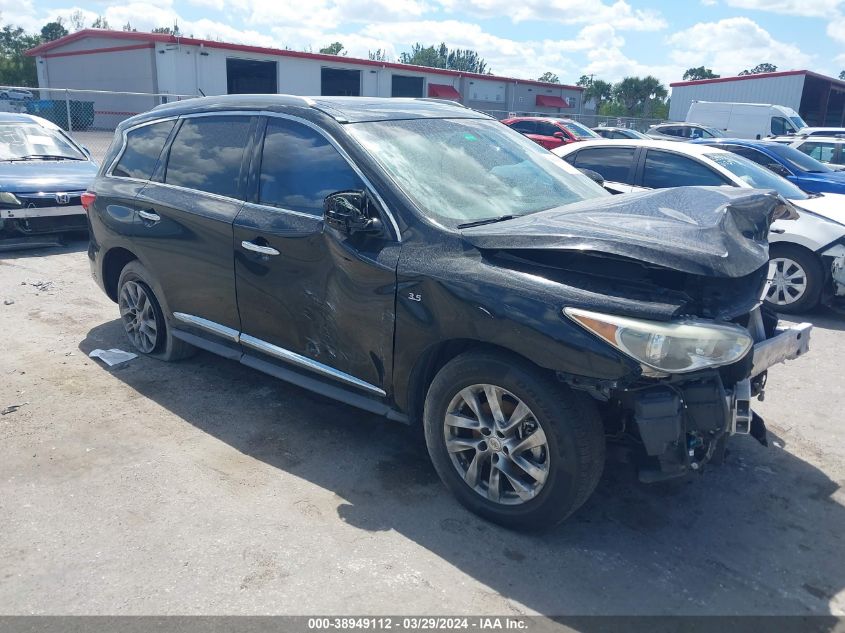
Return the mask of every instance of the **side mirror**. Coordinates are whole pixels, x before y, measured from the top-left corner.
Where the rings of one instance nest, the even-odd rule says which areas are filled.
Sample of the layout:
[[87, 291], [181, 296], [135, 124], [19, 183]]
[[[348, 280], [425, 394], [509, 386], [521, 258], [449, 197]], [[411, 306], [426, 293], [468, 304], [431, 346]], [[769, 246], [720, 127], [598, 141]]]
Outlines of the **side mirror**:
[[578, 168], [583, 174], [595, 182], [600, 186], [604, 187], [605, 180], [602, 175], [595, 171], [590, 169], [584, 168]]
[[558, 131], [553, 134], [553, 137], [563, 140], [566, 138], [563, 132], [559, 131]]
[[784, 166], [779, 163], [774, 162], [766, 165], [769, 170], [781, 176], [786, 177], [790, 176], [791, 174]]
[[381, 221], [376, 217], [371, 217], [369, 199], [365, 191], [354, 190], [336, 192], [329, 195], [324, 199], [324, 220], [326, 224], [340, 231], [350, 235], [357, 233], [379, 233], [382, 229]]

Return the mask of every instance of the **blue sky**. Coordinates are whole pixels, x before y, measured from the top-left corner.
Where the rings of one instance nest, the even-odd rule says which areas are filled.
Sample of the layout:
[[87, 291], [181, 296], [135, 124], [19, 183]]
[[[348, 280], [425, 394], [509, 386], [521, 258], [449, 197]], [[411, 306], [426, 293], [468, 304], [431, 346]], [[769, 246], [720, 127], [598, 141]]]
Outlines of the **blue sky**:
[[0, 0], [1, 20], [35, 31], [46, 21], [81, 11], [89, 23], [100, 14], [116, 29], [128, 21], [139, 31], [172, 24], [177, 19], [184, 34], [250, 44], [315, 51], [333, 41], [343, 41], [350, 56], [366, 56], [368, 51], [382, 48], [393, 58], [417, 41], [474, 49], [484, 57], [495, 74], [534, 79], [547, 70], [558, 74], [564, 83], [574, 83], [582, 73], [614, 82], [626, 75], [654, 74], [666, 83], [679, 80], [687, 67], [704, 65], [723, 75], [731, 75], [762, 62], [774, 63], [781, 70], [806, 68], [835, 76], [845, 68], [845, 0], [287, 0]]

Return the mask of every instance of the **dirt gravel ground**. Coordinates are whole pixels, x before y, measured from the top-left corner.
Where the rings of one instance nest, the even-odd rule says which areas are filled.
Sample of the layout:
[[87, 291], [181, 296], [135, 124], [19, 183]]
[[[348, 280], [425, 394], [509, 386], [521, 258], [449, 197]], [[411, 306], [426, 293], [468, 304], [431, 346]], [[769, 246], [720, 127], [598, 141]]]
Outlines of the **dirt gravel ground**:
[[642, 486], [627, 463], [611, 458], [595, 496], [567, 523], [544, 534], [518, 534], [490, 525], [463, 510], [440, 485], [413, 431], [322, 398], [207, 353], [173, 365], [144, 358], [110, 369], [86, 355], [94, 348], [126, 347], [116, 308], [91, 281], [83, 241], [64, 248], [0, 255], [0, 409], [20, 403], [20, 409], [0, 416], [0, 613], [7, 614], [715, 614], [845, 614], [845, 438], [842, 375], [845, 319], [825, 310], [807, 317], [815, 324], [811, 355], [772, 370], [766, 401], [755, 406], [768, 422], [774, 444], [766, 449], [747, 437], [734, 438], [726, 465], [669, 485]]

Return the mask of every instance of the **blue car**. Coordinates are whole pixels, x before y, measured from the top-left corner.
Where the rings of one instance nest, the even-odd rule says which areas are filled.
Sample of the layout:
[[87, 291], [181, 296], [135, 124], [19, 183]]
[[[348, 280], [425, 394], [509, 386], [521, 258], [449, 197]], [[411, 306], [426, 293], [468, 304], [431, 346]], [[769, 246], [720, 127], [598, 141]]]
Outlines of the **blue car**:
[[98, 167], [85, 148], [79, 145], [56, 125], [44, 119], [26, 114], [0, 113], [0, 236], [21, 236], [79, 230], [87, 230], [87, 219], [81, 203], [81, 195], [97, 175]]
[[845, 194], [845, 171], [837, 171], [796, 149], [773, 141], [734, 139], [703, 139], [692, 142], [699, 144], [709, 144], [745, 157], [784, 177], [805, 191], [812, 193], [832, 193]]

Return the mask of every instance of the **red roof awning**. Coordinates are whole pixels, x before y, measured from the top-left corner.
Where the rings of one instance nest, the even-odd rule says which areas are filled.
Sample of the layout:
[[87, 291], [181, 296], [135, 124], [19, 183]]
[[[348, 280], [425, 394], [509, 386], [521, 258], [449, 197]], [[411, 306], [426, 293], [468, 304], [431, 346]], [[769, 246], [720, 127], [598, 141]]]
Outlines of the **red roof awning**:
[[536, 100], [535, 105], [541, 107], [570, 108], [571, 106], [568, 100], [558, 96], [544, 95], [536, 95]]
[[428, 97], [460, 101], [461, 95], [453, 86], [444, 84], [430, 84], [428, 86]]

